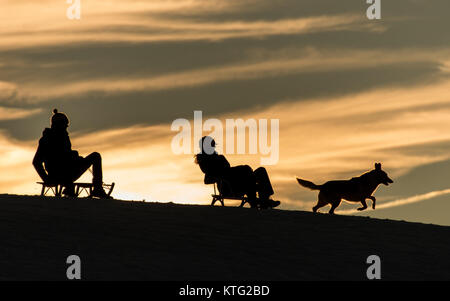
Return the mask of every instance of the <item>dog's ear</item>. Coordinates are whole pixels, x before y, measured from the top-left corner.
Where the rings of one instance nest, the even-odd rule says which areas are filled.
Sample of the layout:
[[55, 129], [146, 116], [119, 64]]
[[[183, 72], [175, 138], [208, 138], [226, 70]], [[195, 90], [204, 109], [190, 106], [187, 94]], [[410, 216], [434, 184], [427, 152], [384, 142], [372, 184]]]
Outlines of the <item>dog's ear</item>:
[[377, 170], [381, 170], [381, 163], [375, 163], [375, 169]]

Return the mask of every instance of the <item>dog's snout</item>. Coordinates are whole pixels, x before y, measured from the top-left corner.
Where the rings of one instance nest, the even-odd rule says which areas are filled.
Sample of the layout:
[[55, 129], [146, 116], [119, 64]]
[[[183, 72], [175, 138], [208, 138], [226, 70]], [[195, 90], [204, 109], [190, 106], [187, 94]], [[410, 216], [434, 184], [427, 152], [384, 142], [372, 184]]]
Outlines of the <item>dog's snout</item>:
[[393, 183], [393, 180], [387, 177], [385, 181], [385, 182], [382, 183], [387, 186], [388, 186], [388, 185]]

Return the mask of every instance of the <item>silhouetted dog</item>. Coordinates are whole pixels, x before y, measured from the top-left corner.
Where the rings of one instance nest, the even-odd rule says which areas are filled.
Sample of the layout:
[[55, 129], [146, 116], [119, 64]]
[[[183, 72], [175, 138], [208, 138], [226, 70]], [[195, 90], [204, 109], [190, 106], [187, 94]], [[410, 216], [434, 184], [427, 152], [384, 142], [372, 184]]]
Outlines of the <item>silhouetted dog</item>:
[[372, 195], [376, 189], [381, 184], [388, 185], [393, 182], [381, 168], [381, 163], [375, 163], [375, 169], [360, 176], [349, 180], [339, 181], [329, 181], [322, 185], [317, 185], [311, 182], [297, 178], [299, 184], [312, 190], [320, 190], [318, 197], [318, 204], [312, 208], [315, 213], [320, 208], [329, 204], [332, 206], [329, 212], [330, 214], [334, 214], [334, 210], [338, 207], [342, 199], [353, 202], [361, 202], [364, 207], [358, 208], [359, 211], [367, 209], [366, 199], [370, 199], [373, 201], [372, 208], [375, 209], [376, 199]]

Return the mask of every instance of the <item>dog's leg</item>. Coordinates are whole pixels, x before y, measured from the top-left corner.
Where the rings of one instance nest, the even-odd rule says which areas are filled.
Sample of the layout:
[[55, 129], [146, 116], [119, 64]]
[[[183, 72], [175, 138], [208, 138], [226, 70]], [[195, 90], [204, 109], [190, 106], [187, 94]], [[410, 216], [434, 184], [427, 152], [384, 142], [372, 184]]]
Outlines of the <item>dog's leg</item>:
[[367, 207], [366, 200], [364, 199], [362, 200], [361, 201], [361, 202], [363, 206], [363, 207], [356, 209], [359, 211], [361, 211], [367, 209]]
[[372, 208], [375, 209], [376, 203], [376, 198], [374, 196], [370, 196], [367, 198], [372, 200]]
[[318, 199], [318, 203], [312, 208], [313, 210], [313, 212], [317, 212], [318, 209], [325, 206], [329, 203], [328, 199], [324, 193], [320, 192], [319, 191]]
[[333, 215], [336, 208], [340, 205], [341, 199], [337, 199], [331, 202], [331, 204], [332, 206], [330, 210], [329, 209], [329, 214]]

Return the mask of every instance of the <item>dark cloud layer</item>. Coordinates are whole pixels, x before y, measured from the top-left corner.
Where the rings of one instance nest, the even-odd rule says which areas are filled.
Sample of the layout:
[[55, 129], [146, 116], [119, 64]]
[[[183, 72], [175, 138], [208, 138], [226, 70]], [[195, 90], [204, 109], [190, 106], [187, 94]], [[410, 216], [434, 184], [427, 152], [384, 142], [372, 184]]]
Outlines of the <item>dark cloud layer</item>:
[[141, 124], [153, 125], [151, 124], [169, 123], [177, 118], [193, 118], [193, 110], [203, 110], [205, 118], [240, 110], [255, 110], [280, 102], [297, 101], [302, 99], [335, 97], [376, 88], [390, 86], [418, 85], [428, 83], [429, 79], [439, 75], [437, 67], [426, 63], [387, 66], [353, 71], [307, 73], [253, 80], [232, 81], [191, 88], [176, 89], [154, 92], [138, 92], [107, 95], [98, 92], [67, 99], [53, 99], [40, 104], [39, 107], [43, 109], [42, 113], [30, 117], [26, 119], [16, 120], [0, 121], [0, 127], [7, 128], [14, 137], [26, 140], [36, 138], [40, 133], [42, 126], [47, 126], [51, 110], [56, 107], [68, 114], [72, 120], [71, 130], [84, 132], [110, 128], [117, 128]]
[[[20, 88], [31, 83], [44, 86], [51, 90], [65, 83], [109, 78], [136, 79], [210, 67], [231, 65], [263, 58], [256, 53], [277, 53], [286, 50], [311, 48], [332, 51], [336, 49], [360, 50], [375, 49], [392, 52], [408, 49], [413, 51], [447, 49], [450, 43], [450, 37], [444, 28], [449, 28], [450, 20], [447, 16], [450, 6], [449, 1], [383, 1], [383, 19], [379, 21], [366, 21], [384, 27], [384, 32], [370, 32], [360, 29], [317, 32], [313, 33], [264, 36], [257, 38], [238, 38], [215, 41], [154, 42], [132, 44], [127, 42], [105, 43], [96, 42], [53, 46], [42, 46], [0, 51], [1, 62], [4, 66], [0, 70], [0, 81], [15, 83]], [[212, 83], [195, 87], [179, 87], [168, 90], [148, 92], [143, 91], [114, 93], [92, 92], [46, 99], [34, 104], [31, 99], [3, 99], [2, 106], [43, 109], [42, 113], [23, 119], [0, 122], [0, 127], [17, 139], [34, 139], [40, 135], [41, 128], [47, 125], [50, 110], [55, 107], [67, 112], [73, 120], [72, 130], [86, 132], [133, 125], [167, 123], [178, 117], [192, 117], [192, 110], [201, 109], [208, 115], [214, 115], [241, 110], [252, 110], [284, 101], [337, 96], [377, 88], [423, 84], [440, 79], [442, 75], [436, 61], [420, 61], [413, 63], [400, 63], [386, 66], [354, 68], [350, 70], [333, 70], [325, 72], [296, 72], [286, 75]], [[366, 1], [304, 1], [290, 0], [286, 1], [250, 1], [245, 9], [195, 13], [171, 12], [160, 16], [193, 22], [268, 21], [327, 15], [360, 14], [365, 17]], [[142, 33], [142, 28], [135, 28], [136, 32]]]

